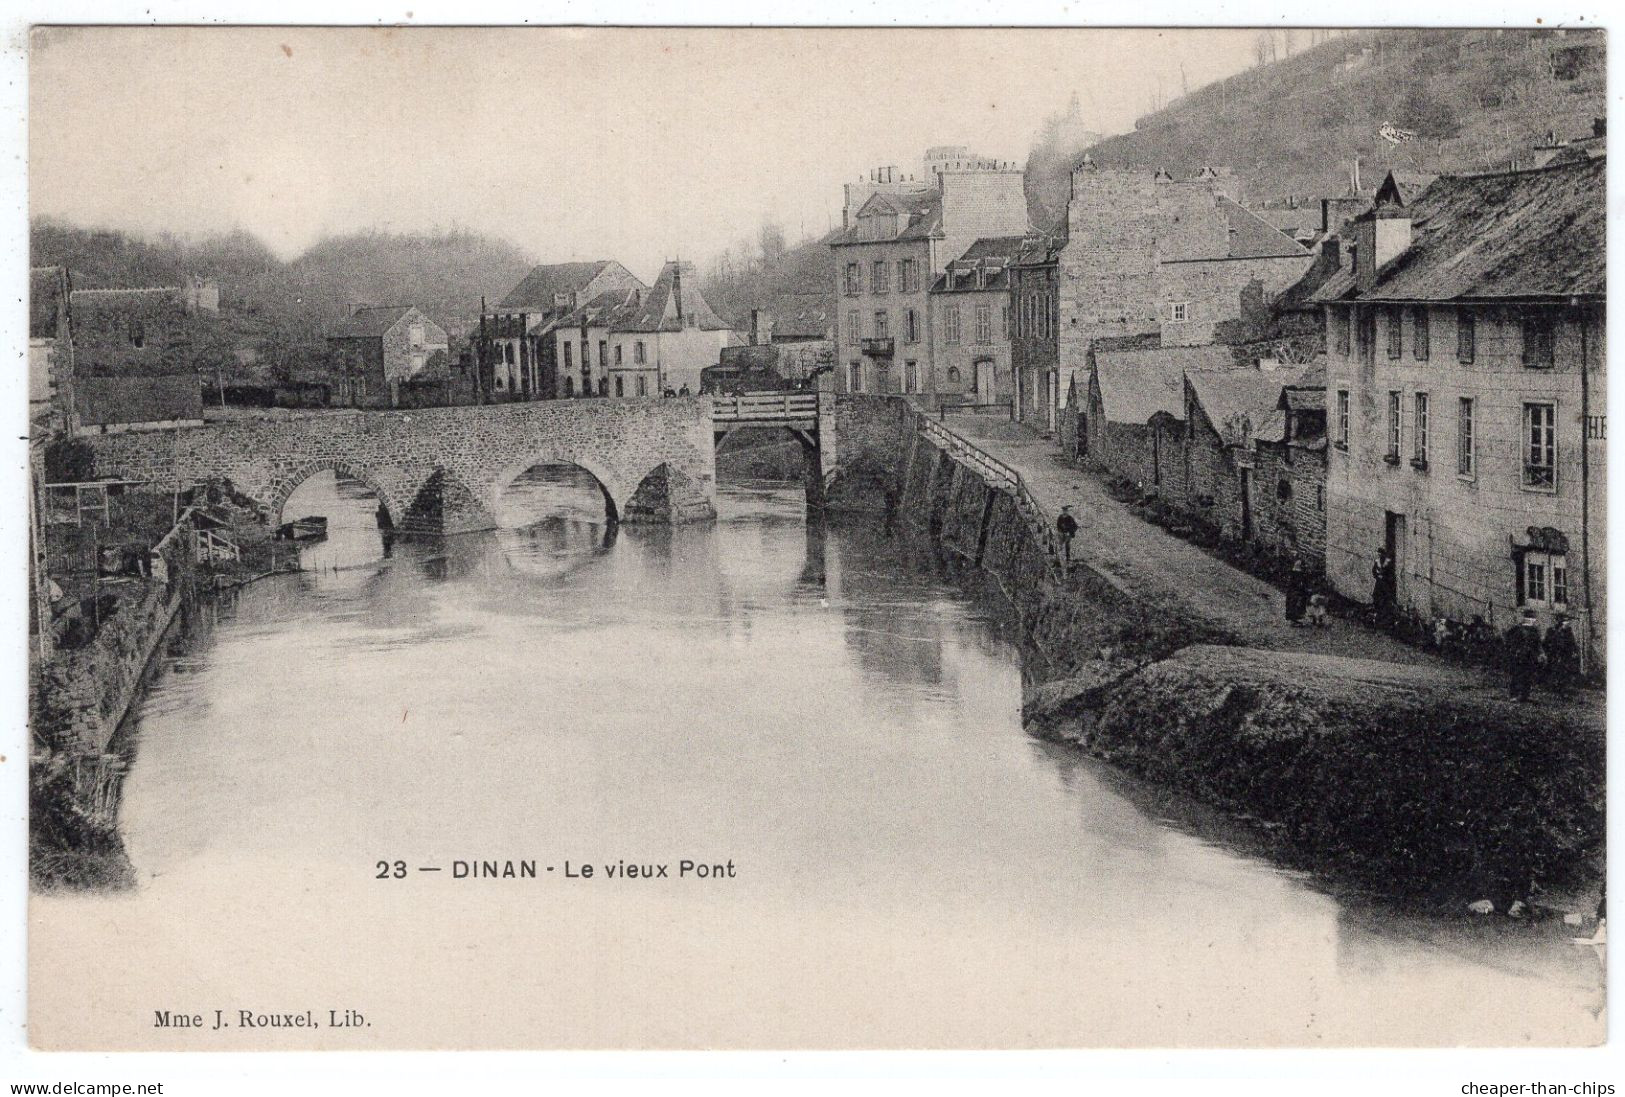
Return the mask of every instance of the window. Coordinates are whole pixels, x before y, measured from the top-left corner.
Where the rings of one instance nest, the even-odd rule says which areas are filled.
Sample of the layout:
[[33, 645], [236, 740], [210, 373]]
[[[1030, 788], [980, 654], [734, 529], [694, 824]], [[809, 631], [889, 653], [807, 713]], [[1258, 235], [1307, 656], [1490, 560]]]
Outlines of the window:
[[1606, 440], [1606, 415], [1592, 415], [1587, 417], [1586, 428], [1586, 438], [1593, 440]]
[[1419, 392], [1414, 394], [1413, 435], [1413, 452], [1412, 465], [1423, 470], [1427, 467], [1429, 455], [1429, 397], [1427, 393]]
[[904, 337], [906, 342], [912, 344], [919, 342], [919, 331], [917, 313], [913, 308], [904, 310]]
[[1429, 313], [1425, 307], [1412, 308], [1412, 352], [1414, 360], [1423, 361], [1429, 359], [1430, 347]]
[[1556, 461], [1555, 403], [1524, 403], [1523, 408], [1523, 422], [1524, 428], [1523, 485], [1530, 488], [1555, 489]]
[[409, 346], [414, 349], [424, 346], [424, 330], [423, 326], [419, 324], [409, 326]]
[[1554, 344], [1553, 319], [1551, 314], [1543, 310], [1526, 315], [1522, 322], [1523, 352], [1523, 365], [1527, 368], [1551, 368], [1554, 360]]
[[609, 362], [607, 341], [600, 340], [598, 346], [598, 350], [599, 362], [601, 366], [607, 366]]
[[947, 370], [947, 379], [950, 384], [959, 384], [961, 380], [961, 372], [957, 366], [950, 366]]
[[1473, 363], [1476, 351], [1476, 330], [1475, 319], [1471, 313], [1464, 309], [1457, 309], [1457, 358], [1460, 363]]
[[1343, 450], [1348, 450], [1350, 431], [1349, 394], [1348, 390], [1338, 390], [1337, 395], [1337, 436], [1336, 445]]
[[1316, 508], [1317, 512], [1323, 512], [1325, 508], [1325, 489], [1323, 484], [1316, 484]]
[[858, 360], [851, 360], [848, 367], [848, 388], [849, 392], [859, 393], [863, 391], [863, 384], [862, 363]]
[[1011, 323], [1011, 309], [1010, 304], [1006, 303], [1001, 306], [1000, 335], [1000, 339], [1004, 341], [1008, 341], [1011, 335], [1010, 325]]
[[855, 296], [861, 293], [861, 265], [856, 262], [851, 262], [846, 265], [845, 293], [850, 296]]
[[913, 360], [906, 360], [904, 366], [904, 376], [905, 392], [912, 393], [918, 392], [918, 371], [917, 362]]
[[1189, 302], [1182, 301], [1170, 303], [1169, 318], [1171, 322], [1179, 323], [1188, 321], [1189, 315]]
[[961, 329], [958, 305], [948, 305], [944, 313], [944, 340], [950, 344], [959, 344], [961, 337]]
[[644, 341], [636, 341], [634, 345], [634, 364], [644, 364], [646, 361], [646, 353]]
[[918, 265], [916, 259], [904, 259], [902, 263], [904, 276], [902, 290], [906, 292], [919, 292]]
[[990, 305], [977, 305], [975, 313], [975, 342], [980, 345], [989, 344], [992, 340], [991, 314]]
[[1395, 463], [1399, 460], [1401, 445], [1401, 392], [1391, 390], [1388, 394], [1388, 434], [1387, 459], [1390, 463]]
[[1522, 553], [1520, 582], [1521, 594], [1520, 603], [1558, 607], [1566, 607], [1568, 600], [1566, 554], [1531, 550]]
[[879, 339], [889, 339], [889, 318], [886, 310], [876, 310], [874, 314], [874, 338]]
[[871, 292], [875, 294], [881, 294], [889, 292], [889, 265], [887, 261], [882, 259], [873, 261], [872, 269]]
[[646, 375], [638, 374], [635, 380], [636, 395], [640, 397], [647, 396], [647, 379]]
[[1359, 360], [1369, 364], [1374, 361], [1375, 343], [1376, 310], [1371, 308], [1361, 309], [1355, 308], [1354, 313], [1355, 318], [1357, 347]]
[[1397, 359], [1401, 357], [1403, 352], [1403, 341], [1402, 314], [1399, 308], [1395, 307], [1385, 310], [1385, 320], [1387, 331], [1387, 355], [1389, 359]]
[[1053, 335], [1053, 322], [1052, 301], [1046, 293], [1040, 299], [1041, 327], [1041, 334], [1043, 338], [1048, 339]]
[[615, 394], [618, 398], [624, 396], [624, 378], [621, 376], [616, 376], [615, 381]]
[[1350, 324], [1349, 309], [1335, 309], [1333, 313], [1333, 323], [1335, 331], [1335, 339], [1338, 353], [1346, 358], [1350, 352]]
[[1458, 400], [1457, 469], [1458, 476], [1473, 478], [1476, 472], [1475, 435], [1475, 404], [1473, 398], [1463, 397]]
[[1027, 338], [1033, 337], [1036, 333], [1036, 295], [1029, 294], [1024, 297], [1023, 303], [1024, 319], [1022, 325], [1022, 335]]
[[508, 342], [503, 343], [503, 352], [502, 356], [506, 364], [513, 365], [515, 360], [513, 343]]
[[847, 314], [847, 341], [849, 345], [857, 345], [861, 340], [860, 315], [857, 310], [849, 310]]
[[134, 348], [144, 348], [144, 321], [137, 316], [129, 321], [129, 341]]
[[563, 343], [563, 359], [565, 370], [573, 369], [573, 344], [568, 340]]
[[[563, 379], [563, 395], [567, 397], [573, 396], [574, 392], [574, 382], [572, 376], [566, 375]], [[500, 377], [498, 383], [498, 387], [501, 387]]]
[[615, 365], [620, 366], [623, 362], [623, 345], [617, 344], [614, 349], [614, 359]]
[[608, 381], [607, 377], [600, 377], [598, 384], [598, 392], [599, 396], [607, 396]]

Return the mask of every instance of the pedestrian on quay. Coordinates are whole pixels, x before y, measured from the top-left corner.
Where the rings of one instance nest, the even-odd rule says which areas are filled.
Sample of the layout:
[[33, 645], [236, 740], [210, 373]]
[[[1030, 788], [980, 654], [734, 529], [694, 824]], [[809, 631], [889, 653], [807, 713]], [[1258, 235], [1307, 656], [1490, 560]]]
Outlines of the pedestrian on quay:
[[1394, 561], [1386, 546], [1378, 549], [1378, 555], [1372, 567], [1373, 587], [1372, 603], [1377, 623], [1385, 627], [1392, 621], [1396, 598], [1396, 574]]
[[1300, 558], [1294, 557], [1288, 575], [1286, 585], [1285, 615], [1288, 623], [1294, 627], [1302, 626], [1308, 608], [1311, 595], [1312, 578], [1309, 571]]
[[1558, 612], [1555, 616], [1554, 622], [1545, 635], [1543, 643], [1549, 681], [1552, 687], [1557, 690], [1566, 691], [1578, 682], [1580, 670], [1579, 646], [1566, 613]]
[[1503, 656], [1507, 670], [1511, 698], [1520, 702], [1528, 702], [1533, 687], [1545, 661], [1542, 640], [1536, 621], [1534, 608], [1526, 607], [1522, 610], [1519, 622], [1507, 630], [1503, 640]]
[[1071, 505], [1064, 505], [1056, 523], [1056, 528], [1059, 536], [1064, 561], [1069, 567], [1071, 560], [1071, 543], [1078, 530], [1078, 524], [1071, 512]]

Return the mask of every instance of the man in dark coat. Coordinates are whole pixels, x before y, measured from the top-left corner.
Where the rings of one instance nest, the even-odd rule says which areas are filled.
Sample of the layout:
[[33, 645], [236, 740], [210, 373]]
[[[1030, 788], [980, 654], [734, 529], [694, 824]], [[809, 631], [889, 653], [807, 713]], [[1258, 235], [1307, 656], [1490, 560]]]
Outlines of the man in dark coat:
[[1578, 680], [1580, 668], [1579, 645], [1565, 613], [1557, 613], [1552, 626], [1547, 630], [1544, 640], [1544, 650], [1550, 682], [1554, 688], [1568, 689]]
[[1294, 626], [1301, 624], [1312, 594], [1310, 574], [1302, 560], [1294, 557], [1287, 579], [1285, 612], [1287, 621]]
[[1376, 562], [1372, 565], [1373, 589], [1372, 604], [1379, 624], [1386, 624], [1392, 619], [1396, 597], [1396, 576], [1394, 560], [1385, 546], [1379, 550]]
[[1065, 562], [1069, 565], [1071, 560], [1070, 547], [1078, 528], [1076, 520], [1071, 513], [1071, 505], [1063, 506], [1061, 515], [1057, 518], [1056, 527], [1058, 533]]
[[1520, 621], [1505, 632], [1503, 643], [1503, 656], [1505, 660], [1511, 697], [1520, 702], [1527, 701], [1545, 660], [1540, 632], [1537, 627], [1535, 610], [1527, 607], [1522, 610]]

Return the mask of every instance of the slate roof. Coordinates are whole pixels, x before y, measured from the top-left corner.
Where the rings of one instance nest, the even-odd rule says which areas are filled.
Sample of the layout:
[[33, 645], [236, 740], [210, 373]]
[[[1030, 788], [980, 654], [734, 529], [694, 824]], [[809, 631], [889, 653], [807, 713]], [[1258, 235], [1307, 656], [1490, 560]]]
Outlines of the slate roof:
[[930, 289], [932, 293], [1001, 291], [1009, 288], [1008, 266], [1022, 250], [1026, 238], [1021, 236], [978, 238], [961, 257], [947, 264], [947, 270], [957, 274], [972, 275], [979, 270], [985, 271], [982, 284], [978, 285], [974, 277], [957, 278], [954, 285], [949, 286], [946, 272], [935, 281]]
[[1297, 384], [1308, 369], [1300, 366], [1267, 371], [1250, 368], [1229, 370], [1189, 371], [1184, 377], [1195, 398], [1216, 430], [1230, 443], [1241, 440], [1231, 436], [1229, 426], [1241, 415], [1250, 422], [1253, 439], [1261, 441], [1282, 441], [1284, 437], [1284, 416], [1279, 407], [1283, 389]]
[[636, 332], [681, 331], [686, 325], [676, 314], [673, 298], [680, 292], [682, 310], [685, 315], [693, 314], [701, 331], [732, 330], [731, 326], [713, 311], [700, 292], [700, 280], [696, 266], [688, 262], [666, 262], [653, 286], [644, 294], [638, 307], [628, 314], [616, 317], [612, 324], [614, 330]]
[[351, 315], [336, 322], [328, 333], [328, 338], [378, 338], [383, 336], [415, 307], [408, 305], [366, 307], [358, 309]]
[[610, 265], [610, 260], [538, 265], [532, 269], [518, 285], [494, 307], [499, 309], [547, 311], [555, 308], [555, 295], [562, 293], [573, 294], [582, 290]]
[[1144, 347], [1128, 349], [1100, 349], [1101, 340], [1096, 342], [1094, 371], [1107, 421], [1142, 426], [1160, 411], [1180, 421], [1184, 418], [1183, 379], [1187, 372], [1222, 371], [1235, 369], [1233, 354], [1228, 346]]
[[1222, 196], [1218, 199], [1219, 207], [1225, 214], [1229, 222], [1229, 246], [1227, 258], [1242, 259], [1304, 257], [1310, 254], [1302, 245], [1255, 213], [1230, 199]]
[[1599, 157], [1526, 171], [1442, 177], [1408, 208], [1412, 219], [1412, 245], [1377, 272], [1377, 281], [1366, 291], [1357, 290], [1352, 271], [1344, 271], [1321, 287], [1313, 300], [1442, 301], [1601, 296], [1606, 293], [1606, 158]]
[[[925, 239], [941, 233], [942, 203], [940, 190], [930, 189], [897, 194], [876, 191], [860, 208], [850, 227], [837, 235], [830, 241], [832, 246]], [[897, 217], [897, 229], [894, 235], [876, 240], [866, 238], [860, 230], [864, 213], [874, 207], [890, 213]]]

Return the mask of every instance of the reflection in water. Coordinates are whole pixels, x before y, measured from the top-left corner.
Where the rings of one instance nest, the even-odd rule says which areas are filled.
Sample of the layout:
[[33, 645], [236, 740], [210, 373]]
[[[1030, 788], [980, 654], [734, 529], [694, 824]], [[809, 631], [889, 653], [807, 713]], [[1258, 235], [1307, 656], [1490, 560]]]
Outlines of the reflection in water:
[[[715, 526], [623, 528], [610, 539], [600, 511], [535, 513], [523, 529], [401, 543], [355, 566], [264, 581], [223, 602], [140, 707], [121, 821], [142, 886], [123, 897], [41, 895], [32, 908], [34, 1038], [115, 1043], [150, 1039], [151, 1001], [362, 1008], [374, 1026], [363, 1037], [394, 1046], [654, 1046], [1263, 1044], [1560, 1041], [1600, 1038], [1598, 972], [1590, 957], [1350, 905], [1248, 853], [1209, 812], [1021, 731], [1019, 652], [990, 616], [917, 568], [879, 529], [808, 525], [799, 490], [730, 490]], [[724, 882], [562, 880], [563, 863], [678, 860], [734, 861], [738, 878]], [[534, 881], [458, 881], [446, 872], [377, 881], [379, 859], [422, 867], [512, 856], [558, 868]], [[356, 1033], [321, 1029], [312, 1041], [356, 1047]], [[211, 1046], [236, 1047], [254, 1035], [227, 1031]], [[335, 486], [359, 517], [368, 503]]]

